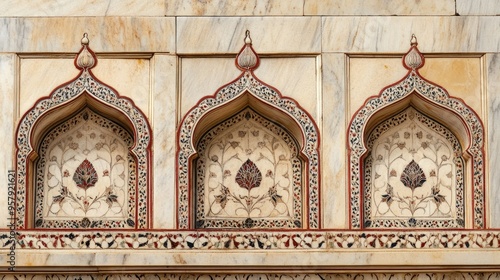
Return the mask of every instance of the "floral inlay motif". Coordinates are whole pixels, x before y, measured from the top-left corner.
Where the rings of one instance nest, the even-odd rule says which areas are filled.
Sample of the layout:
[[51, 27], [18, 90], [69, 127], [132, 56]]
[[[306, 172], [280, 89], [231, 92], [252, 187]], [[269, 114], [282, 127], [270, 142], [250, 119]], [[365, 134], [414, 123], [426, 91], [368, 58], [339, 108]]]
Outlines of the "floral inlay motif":
[[275, 227], [296, 227], [301, 224], [300, 200], [301, 196], [301, 164], [298, 158], [298, 149], [294, 140], [287, 132], [250, 109], [249, 108], [212, 129], [203, 137], [199, 145], [200, 156], [197, 166], [198, 197], [197, 202], [198, 215], [197, 227]]
[[90, 187], [92, 187], [97, 183], [98, 177], [98, 176], [94, 167], [86, 158], [78, 167], [75, 172], [73, 176], [73, 179], [78, 187], [83, 189], [86, 190]]
[[109, 223], [123, 226], [132, 226], [134, 209], [129, 204], [135, 202], [135, 170], [129, 169], [135, 165], [129, 155], [129, 147], [133, 141], [126, 130], [94, 113], [88, 109], [84, 109], [81, 113], [52, 130], [44, 139], [41, 147], [42, 157], [38, 164], [37, 189], [37, 213], [36, 227], [56, 226], [61, 227], [77, 223], [81, 227], [95, 227], [94, 219], [107, 219]]
[[245, 188], [249, 191], [254, 188], [259, 187], [262, 180], [262, 175], [260, 171], [256, 165], [249, 158], [240, 168], [235, 178], [235, 180], [241, 188]]
[[448, 226], [463, 227], [463, 160], [461, 156], [461, 147], [455, 136], [443, 126], [419, 113], [411, 107], [405, 111], [380, 124], [369, 137], [368, 147], [372, 148], [371, 156], [366, 160], [366, 208], [365, 226], [395, 225], [420, 226], [426, 226], [429, 218], [445, 220]]
[[410, 188], [413, 193], [415, 189], [422, 186], [426, 181], [426, 179], [425, 175], [423, 171], [417, 163], [413, 160], [405, 167], [405, 168], [402, 173], [400, 179], [404, 186]]

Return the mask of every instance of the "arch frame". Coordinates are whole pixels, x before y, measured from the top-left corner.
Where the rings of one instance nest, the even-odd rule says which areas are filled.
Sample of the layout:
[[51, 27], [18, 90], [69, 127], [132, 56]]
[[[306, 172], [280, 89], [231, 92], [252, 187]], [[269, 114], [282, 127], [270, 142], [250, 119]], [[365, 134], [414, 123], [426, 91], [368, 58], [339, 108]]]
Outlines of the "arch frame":
[[[50, 121], [51, 116], [59, 116], [55, 113], [65, 106], [74, 105], [75, 109], [70, 111], [78, 112], [87, 107], [104, 117], [109, 119], [109, 114], [105, 110], [110, 109], [115, 114], [112, 120], [129, 130], [133, 137], [133, 144], [129, 151], [136, 161], [137, 186], [136, 195], [136, 209], [134, 225], [134, 229], [151, 227], [152, 216], [151, 183], [150, 174], [152, 158], [151, 159], [152, 132], [145, 114], [129, 98], [120, 96], [116, 90], [97, 79], [89, 69], [95, 66], [94, 62], [90, 67], [82, 66], [78, 60], [86, 51], [96, 60], [95, 54], [84, 45], [75, 59], [75, 65], [81, 72], [72, 80], [59, 86], [50, 93], [48, 97], [40, 98], [20, 119], [16, 131], [16, 210], [15, 215], [17, 229], [31, 229], [34, 225], [32, 219], [34, 215], [33, 203], [34, 181], [34, 162], [38, 156], [36, 147], [47, 132], [62, 122], [56, 118]], [[69, 112], [63, 119], [69, 119], [73, 114]], [[36, 128], [44, 118], [43, 128]], [[41, 130], [34, 135], [34, 129]]]
[[[484, 144], [484, 126], [477, 113], [462, 100], [458, 98], [451, 97], [445, 89], [423, 78], [417, 70], [423, 65], [423, 57], [413, 45], [409, 53], [416, 50], [422, 58], [421, 64], [415, 67], [409, 67], [405, 62], [406, 55], [403, 59], [403, 65], [409, 70], [407, 75], [397, 83], [388, 86], [381, 90], [378, 96], [374, 96], [367, 99], [362, 107], [358, 109], [351, 119], [347, 133], [347, 142], [349, 162], [349, 195], [350, 199], [349, 210], [350, 215], [349, 220], [350, 228], [355, 229], [364, 228], [363, 221], [363, 178], [364, 174], [363, 165], [364, 159], [367, 154], [366, 140], [372, 128], [383, 121], [377, 121], [370, 127], [366, 126], [376, 114], [384, 110], [388, 110], [398, 102], [417, 97], [451, 114], [461, 121], [466, 132], [461, 135], [468, 135], [467, 144], [464, 148], [470, 157], [470, 181], [472, 201], [472, 228], [481, 229], [485, 227], [485, 184], [484, 165], [485, 161]], [[422, 106], [416, 106], [422, 113], [427, 114], [426, 109]], [[448, 127], [449, 123], [442, 119], [443, 125]]]
[[[197, 128], [201, 121], [213, 111], [221, 107], [227, 107], [235, 104], [243, 107], [247, 105], [254, 109], [257, 107], [274, 109], [287, 118], [293, 120], [295, 126], [300, 128], [301, 139], [297, 139], [301, 144], [301, 153], [305, 160], [304, 182], [305, 186], [304, 193], [306, 199], [304, 213], [306, 211], [304, 227], [312, 229], [321, 228], [320, 201], [319, 131], [316, 124], [310, 115], [293, 99], [283, 97], [278, 90], [260, 81], [251, 69], [244, 71], [237, 79], [218, 89], [214, 95], [203, 98], [191, 109], [187, 112], [180, 124], [177, 134], [177, 153], [176, 160], [177, 185], [176, 189], [177, 195], [177, 227], [182, 230], [194, 227], [193, 198], [195, 184], [193, 177], [193, 161], [197, 154], [195, 144], [198, 140], [193, 137], [193, 133]], [[248, 94], [253, 101], [261, 104], [256, 106], [249, 103], [248, 99], [241, 104], [233, 103]], [[269, 117], [269, 112], [256, 109], [264, 117]], [[220, 118], [221, 121], [232, 116], [232, 114]], [[290, 130], [290, 126], [277, 122]], [[236, 113], [238, 109], [230, 110]]]

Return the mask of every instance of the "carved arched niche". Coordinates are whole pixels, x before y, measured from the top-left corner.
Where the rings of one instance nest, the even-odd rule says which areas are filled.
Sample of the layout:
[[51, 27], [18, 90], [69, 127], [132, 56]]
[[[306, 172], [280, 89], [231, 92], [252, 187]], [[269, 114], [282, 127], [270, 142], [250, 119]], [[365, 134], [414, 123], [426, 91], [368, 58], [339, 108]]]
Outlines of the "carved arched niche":
[[300, 107], [294, 100], [282, 97], [277, 90], [259, 81], [254, 75], [253, 71], [259, 65], [259, 59], [252, 47], [248, 31], [244, 45], [236, 59], [236, 66], [243, 71], [239, 78], [227, 85], [222, 87], [212, 96], [204, 98], [184, 116], [178, 131], [177, 175], [178, 211], [178, 227], [182, 229], [191, 228], [217, 229], [221, 228], [298, 229], [320, 227], [319, 198], [319, 160], [318, 145], [319, 139], [317, 126], [307, 112]]
[[95, 78], [91, 71], [98, 60], [88, 46], [88, 39], [85, 33], [82, 43], [83, 46], [75, 60], [75, 66], [82, 71], [75, 79], [57, 88], [46, 98], [40, 99], [23, 117], [17, 129], [17, 190], [16, 194], [17, 210], [16, 215], [18, 229], [32, 228], [37, 229], [87, 228], [98, 229], [143, 229], [149, 227], [150, 205], [149, 171], [150, 167], [150, 130], [147, 119], [131, 100], [119, 96], [117, 92]]
[[460, 99], [450, 97], [446, 90], [424, 79], [417, 70], [424, 65], [424, 58], [417, 48], [416, 38], [413, 36], [410, 50], [403, 58], [403, 65], [410, 71], [401, 81], [382, 90], [379, 96], [368, 99], [352, 118], [348, 131], [349, 161], [351, 228], [483, 228], [485, 224], [484, 203], [484, 131], [482, 123], [477, 114]]

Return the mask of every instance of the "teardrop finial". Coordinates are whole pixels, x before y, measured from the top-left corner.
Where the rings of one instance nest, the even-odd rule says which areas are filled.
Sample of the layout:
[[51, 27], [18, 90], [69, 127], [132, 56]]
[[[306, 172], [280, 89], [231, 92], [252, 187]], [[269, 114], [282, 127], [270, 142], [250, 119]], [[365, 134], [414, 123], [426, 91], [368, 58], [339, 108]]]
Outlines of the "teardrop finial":
[[75, 64], [77, 68], [82, 70], [86, 70], [90, 69], [94, 67], [96, 63], [96, 59], [94, 54], [90, 48], [88, 47], [89, 43], [88, 34], [84, 32], [82, 40], [81, 41], [82, 46], [83, 46], [80, 52], [77, 56], [75, 62]]
[[245, 38], [244, 40], [245, 44], [238, 54], [236, 58], [236, 64], [239, 69], [244, 71], [253, 70], [257, 68], [259, 64], [259, 59], [257, 53], [253, 50], [252, 45], [252, 41], [250, 36], [250, 32], [248, 29], [245, 33]]
[[89, 43], [88, 35], [89, 34], [85, 33], [84, 32], [83, 37], [81, 40], [81, 44], [84, 45], [88, 45]]
[[412, 33], [411, 41], [410, 39], [411, 46], [416, 46], [418, 45], [417, 38], [414, 33], [413, 35]]
[[250, 35], [250, 31], [248, 30], [246, 30], [244, 42], [246, 43], [244, 44], [252, 44], [252, 41]]
[[424, 57], [417, 47], [418, 44], [416, 36], [413, 33], [410, 41], [411, 47], [409, 51], [407, 52], [403, 58], [403, 61], [404, 67], [408, 69], [413, 71], [422, 67], [424, 63]]

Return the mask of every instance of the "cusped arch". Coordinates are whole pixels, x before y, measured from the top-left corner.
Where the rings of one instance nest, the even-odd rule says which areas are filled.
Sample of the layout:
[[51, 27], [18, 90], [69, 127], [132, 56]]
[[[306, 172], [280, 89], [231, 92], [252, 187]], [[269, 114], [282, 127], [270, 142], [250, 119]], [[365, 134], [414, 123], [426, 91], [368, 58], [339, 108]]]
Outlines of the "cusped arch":
[[[352, 228], [363, 228], [372, 226], [372, 221], [365, 219], [364, 213], [371, 211], [364, 202], [365, 197], [366, 172], [364, 164], [370, 150], [367, 144], [369, 136], [378, 125], [388, 121], [409, 108], [413, 107], [423, 116], [433, 122], [438, 123], [434, 127], [442, 125], [443, 129], [449, 130], [456, 138], [463, 150], [462, 156], [466, 161], [465, 175], [467, 190], [464, 192], [470, 196], [468, 201], [472, 201], [472, 208], [467, 213], [471, 216], [464, 219], [471, 221], [468, 225], [474, 228], [485, 228], [484, 179], [484, 130], [482, 122], [473, 109], [466, 105], [464, 101], [450, 96], [445, 89], [424, 79], [417, 70], [423, 66], [424, 57], [418, 50], [416, 40], [413, 36], [410, 50], [403, 58], [403, 64], [410, 72], [400, 81], [383, 89], [379, 95], [368, 99], [362, 107], [355, 113], [350, 122], [347, 138], [349, 150], [350, 206], [350, 224]], [[401, 227], [405, 227], [419, 225], [413, 218], [405, 223], [386, 223], [386, 225], [393, 226], [397, 224]], [[443, 223], [443, 227], [468, 227], [457, 219], [458, 223]], [[440, 223], [426, 223], [432, 227]], [[385, 193], [382, 199], [387, 198]], [[418, 166], [414, 164], [416, 171]]]
[[[177, 174], [177, 195], [178, 213], [177, 222], [178, 228], [184, 229], [202, 226], [201, 224], [195, 224], [196, 209], [194, 199], [196, 188], [194, 169], [196, 159], [198, 156], [197, 145], [210, 130], [244, 112], [250, 114], [247, 119], [253, 118], [264, 120], [272, 126], [277, 127], [287, 133], [299, 147], [299, 155], [305, 166], [301, 172], [303, 179], [299, 179], [303, 193], [302, 199], [304, 203], [300, 215], [304, 219], [287, 225], [292, 228], [320, 228], [319, 197], [319, 155], [318, 151], [319, 139], [318, 129], [314, 121], [306, 111], [300, 107], [296, 101], [284, 97], [274, 88], [262, 82], [254, 75], [253, 71], [260, 63], [257, 55], [251, 46], [251, 42], [248, 32], [245, 44], [236, 59], [236, 66], [244, 72], [236, 80], [222, 87], [212, 96], [205, 97], [185, 115], [178, 129]], [[239, 223], [233, 223], [233, 227], [243, 226], [252, 227], [256, 225], [255, 221], [250, 219]], [[274, 228], [267, 223], [263, 228]], [[246, 167], [253, 166], [249, 162]]]
[[[151, 132], [147, 119], [140, 109], [136, 107], [133, 101], [120, 95], [112, 88], [98, 80], [90, 71], [97, 63], [97, 57], [88, 46], [88, 39], [86, 33], [82, 41], [82, 47], [75, 59], [75, 66], [81, 71], [75, 79], [56, 88], [48, 97], [40, 99], [22, 117], [16, 131], [16, 169], [17, 173], [16, 198], [16, 217], [18, 229], [37, 228], [148, 228], [150, 224], [150, 170], [151, 154], [150, 150]], [[131, 185], [126, 194], [127, 198], [134, 196], [132, 200], [117, 198], [111, 186], [101, 193], [103, 199], [101, 203], [108, 203], [110, 207], [120, 199], [126, 204], [130, 213], [118, 219], [89, 219], [81, 216], [77, 219], [56, 219], [51, 222], [45, 222], [38, 214], [44, 211], [37, 208], [34, 196], [44, 192], [35, 189], [37, 172], [36, 165], [41, 160], [48, 162], [40, 152], [41, 147], [45, 145], [45, 150], [55, 138], [59, 137], [81, 123], [92, 119], [96, 130], [90, 137], [95, 138], [98, 131], [104, 132], [108, 130], [108, 135], [117, 135], [122, 142], [121, 146], [126, 147], [125, 155], [109, 153], [117, 158], [124, 158], [126, 167], [133, 169], [128, 171]], [[79, 191], [86, 191], [95, 185], [95, 181], [108, 176], [111, 170], [94, 169], [91, 161], [84, 159], [79, 168], [86, 168], [82, 176], [93, 175], [98, 170], [102, 173], [80, 186]], [[79, 196], [68, 192], [68, 188], [61, 183], [59, 195], [53, 196], [55, 202], [62, 202], [66, 199]], [[78, 181], [74, 169], [60, 175]], [[101, 133], [103, 140], [108, 136]], [[99, 149], [102, 143], [95, 143]]]

